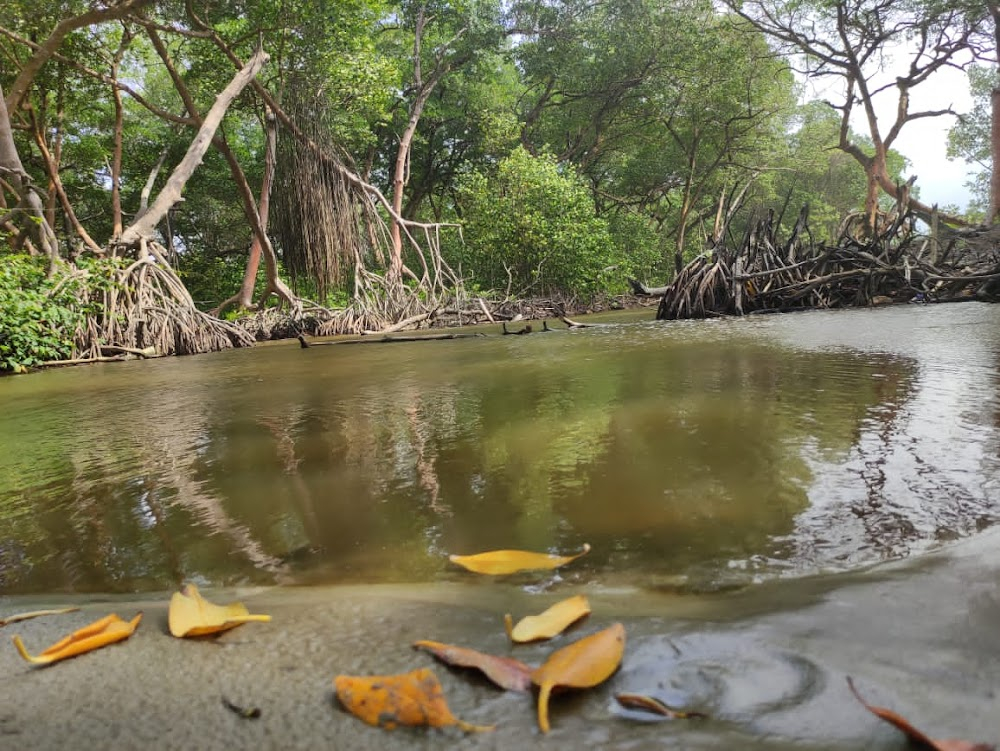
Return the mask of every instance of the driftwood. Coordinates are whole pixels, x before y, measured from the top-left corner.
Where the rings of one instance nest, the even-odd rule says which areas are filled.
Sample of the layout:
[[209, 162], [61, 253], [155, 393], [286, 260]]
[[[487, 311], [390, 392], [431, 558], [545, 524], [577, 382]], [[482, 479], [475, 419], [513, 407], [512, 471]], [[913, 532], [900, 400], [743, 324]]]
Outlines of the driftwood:
[[941, 255], [935, 252], [942, 238], [922, 236], [913, 231], [913, 217], [904, 202], [893, 210], [871, 238], [859, 237], [848, 221], [844, 223], [844, 232], [835, 245], [813, 244], [807, 223], [808, 210], [804, 208], [794, 228], [785, 241], [772, 211], [750, 221], [739, 246], [722, 245], [688, 263], [664, 291], [657, 312], [657, 320], [667, 320], [821, 308], [864, 306], [894, 302], [930, 302], [969, 299], [1000, 300], [1000, 236], [974, 243], [968, 234], [954, 233]]
[[363, 344], [433, 341], [473, 338], [481, 338], [487, 336], [483, 333], [443, 333], [438, 334], [389, 336], [373, 337], [369, 336], [362, 338], [333, 341], [311, 342], [302, 334], [297, 337], [302, 349], [320, 346]]

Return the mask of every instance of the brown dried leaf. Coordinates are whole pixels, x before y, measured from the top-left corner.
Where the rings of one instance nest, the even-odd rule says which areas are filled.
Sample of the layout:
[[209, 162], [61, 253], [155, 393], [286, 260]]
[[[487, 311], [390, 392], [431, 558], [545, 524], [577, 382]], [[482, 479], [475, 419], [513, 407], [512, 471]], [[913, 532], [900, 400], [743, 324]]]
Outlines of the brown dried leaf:
[[532, 682], [540, 688], [538, 703], [538, 721], [543, 734], [550, 730], [548, 718], [548, 703], [551, 691], [556, 687], [587, 688], [600, 684], [616, 671], [622, 659], [625, 643], [625, 630], [620, 622], [571, 644], [553, 653], [544, 664], [532, 673]]
[[561, 556], [517, 550], [496, 550], [468, 556], [450, 555], [448, 559], [472, 572], [492, 575], [502, 575], [531, 570], [548, 570], [557, 568], [571, 562], [590, 551], [590, 545], [585, 543], [580, 553], [569, 556]]
[[467, 648], [430, 641], [416, 641], [413, 646], [427, 651], [443, 662], [454, 666], [478, 669], [491, 681], [500, 688], [512, 691], [528, 691], [531, 685], [531, 675], [533, 668], [513, 658], [491, 655]]
[[877, 717], [892, 725], [905, 734], [910, 742], [931, 751], [995, 751], [995, 746], [956, 739], [936, 740], [930, 738], [910, 724], [905, 718], [889, 709], [872, 705], [866, 702], [860, 695], [854, 685], [852, 678], [848, 675], [847, 682], [849, 687], [854, 696], [866, 709]]
[[346, 709], [370, 725], [391, 729], [400, 725], [442, 727], [455, 725], [466, 731], [477, 732], [493, 730], [495, 726], [475, 726], [455, 718], [450, 711], [444, 698], [441, 685], [432, 671], [425, 667], [405, 674], [382, 676], [337, 676], [334, 680], [336, 695]]
[[653, 697], [637, 694], [622, 693], [614, 695], [621, 707], [649, 712], [673, 719], [683, 719], [704, 718], [708, 716], [702, 712], [690, 712], [675, 710], [663, 702]]

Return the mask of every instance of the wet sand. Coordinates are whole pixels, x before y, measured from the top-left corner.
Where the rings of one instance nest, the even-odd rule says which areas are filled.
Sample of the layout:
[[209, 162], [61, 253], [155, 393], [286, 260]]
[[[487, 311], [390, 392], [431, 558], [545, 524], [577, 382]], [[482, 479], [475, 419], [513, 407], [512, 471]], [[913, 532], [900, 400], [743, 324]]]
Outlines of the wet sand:
[[[897, 710], [930, 736], [1000, 743], [1000, 534], [995, 529], [931, 555], [850, 574], [771, 582], [736, 592], [707, 596], [633, 590], [587, 591], [595, 612], [566, 636], [546, 644], [510, 647], [501, 625], [504, 611], [521, 617], [581, 590], [568, 584], [538, 596], [510, 583], [470, 577], [469, 584], [204, 591], [216, 603], [241, 598], [253, 612], [271, 613], [272, 623], [245, 625], [215, 639], [193, 641], [172, 639], [166, 630], [167, 594], [141, 597], [0, 597], [0, 615], [79, 603], [81, 612], [13, 624], [0, 630], [0, 749], [396, 749], [600, 748], [605, 749], [904, 749], [902, 735], [868, 714], [849, 693], [844, 678], [850, 674], [869, 701]], [[476, 676], [446, 668], [408, 646], [418, 638], [445, 641], [538, 663], [554, 648], [617, 621], [625, 623], [628, 638], [622, 670], [599, 689], [554, 698], [551, 733], [543, 738], [537, 730], [533, 696], [498, 691]], [[332, 692], [334, 675], [400, 672], [433, 665], [454, 714], [471, 723], [497, 725], [495, 732], [479, 735], [421, 729], [376, 730], [341, 711]], [[23, 663], [9, 639], [16, 632], [35, 653], [73, 630], [113, 611], [128, 620], [140, 609], [146, 616], [130, 640], [42, 669]], [[709, 713], [706, 720], [649, 722], [614, 707], [614, 692], [650, 693], [672, 704]], [[222, 706], [222, 696], [240, 705], [260, 707], [260, 719], [243, 719]]]

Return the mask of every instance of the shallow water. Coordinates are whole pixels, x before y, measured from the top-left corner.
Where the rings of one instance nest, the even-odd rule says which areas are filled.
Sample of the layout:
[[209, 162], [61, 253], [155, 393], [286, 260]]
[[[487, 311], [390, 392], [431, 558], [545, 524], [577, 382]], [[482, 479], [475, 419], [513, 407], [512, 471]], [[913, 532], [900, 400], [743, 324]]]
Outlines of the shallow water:
[[909, 555], [985, 528], [1000, 517], [1000, 425], [997, 388], [1000, 357], [1000, 307], [970, 304], [809, 313], [707, 322], [654, 323], [649, 312], [600, 319], [602, 327], [520, 336], [424, 342], [300, 348], [286, 343], [206, 356], [93, 366], [0, 380], [0, 592], [132, 592], [168, 590], [184, 578], [211, 585], [444, 581], [461, 578], [444, 556], [501, 547], [570, 551], [589, 541], [594, 551], [555, 577], [524, 579], [534, 590], [579, 580], [608, 591], [623, 586], [665, 590], [712, 590], [775, 577], [847, 569], [887, 558]]

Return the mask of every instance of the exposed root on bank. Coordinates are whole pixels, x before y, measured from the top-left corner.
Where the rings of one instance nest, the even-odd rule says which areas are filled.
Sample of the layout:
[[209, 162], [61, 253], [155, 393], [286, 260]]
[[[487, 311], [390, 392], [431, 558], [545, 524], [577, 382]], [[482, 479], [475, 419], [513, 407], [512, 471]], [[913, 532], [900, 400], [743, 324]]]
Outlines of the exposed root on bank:
[[1000, 238], [974, 243], [972, 233], [952, 232], [945, 242], [940, 234], [920, 235], [912, 232], [913, 220], [905, 205], [900, 205], [872, 237], [860, 236], [847, 222], [836, 245], [813, 244], [807, 225], [808, 211], [804, 209], [788, 238], [783, 240], [773, 212], [751, 222], [739, 246], [718, 245], [711, 254], [700, 256], [685, 266], [664, 292], [657, 311], [658, 320], [668, 320], [808, 309], [864, 306], [894, 302], [941, 302], [966, 299], [999, 300], [1000, 292]]
[[[158, 263], [146, 254], [146, 258], [134, 262], [117, 272], [111, 284], [89, 285], [89, 301], [96, 312], [89, 313], [75, 335], [73, 360], [96, 361], [100, 358], [128, 356], [155, 356], [202, 353], [252, 345], [254, 340], [246, 331], [233, 323], [219, 319], [198, 310], [187, 289], [169, 266]], [[154, 255], [163, 253], [163, 249], [151, 243], [149, 249]]]

